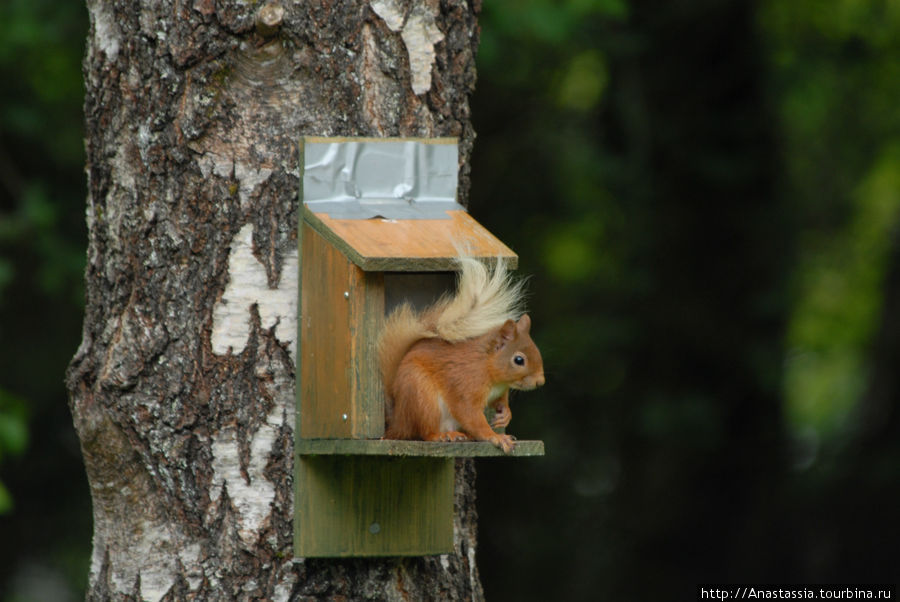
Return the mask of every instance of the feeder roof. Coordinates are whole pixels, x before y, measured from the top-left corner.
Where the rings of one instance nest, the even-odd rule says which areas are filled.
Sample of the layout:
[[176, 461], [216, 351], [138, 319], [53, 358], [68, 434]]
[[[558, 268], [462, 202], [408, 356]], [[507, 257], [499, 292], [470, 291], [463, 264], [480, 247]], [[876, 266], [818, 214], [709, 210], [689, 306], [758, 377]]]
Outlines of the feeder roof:
[[511, 250], [468, 214], [456, 201], [458, 153], [455, 139], [445, 138], [432, 139], [316, 138], [307, 137], [302, 140], [303, 171], [302, 184], [303, 216], [307, 223], [338, 248], [361, 269], [369, 271], [440, 271], [454, 269], [454, 259], [462, 252], [476, 258], [501, 257], [514, 268], [518, 257]]

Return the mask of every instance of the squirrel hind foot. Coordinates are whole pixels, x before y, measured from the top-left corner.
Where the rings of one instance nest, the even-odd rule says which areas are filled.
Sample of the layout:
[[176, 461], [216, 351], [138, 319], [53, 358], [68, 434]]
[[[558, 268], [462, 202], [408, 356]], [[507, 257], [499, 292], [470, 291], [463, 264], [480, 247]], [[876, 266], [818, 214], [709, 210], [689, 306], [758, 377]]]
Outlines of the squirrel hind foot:
[[448, 431], [444, 432], [433, 433], [426, 435], [424, 439], [427, 441], [436, 441], [449, 442], [466, 441], [470, 440], [469, 436], [462, 432], [458, 431]]

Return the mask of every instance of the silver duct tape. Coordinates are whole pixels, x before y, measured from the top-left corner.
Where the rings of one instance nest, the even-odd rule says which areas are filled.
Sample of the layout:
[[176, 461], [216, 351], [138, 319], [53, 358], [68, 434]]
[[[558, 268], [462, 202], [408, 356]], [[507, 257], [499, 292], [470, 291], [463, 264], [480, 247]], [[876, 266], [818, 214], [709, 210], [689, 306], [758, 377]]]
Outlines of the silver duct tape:
[[387, 219], [449, 219], [446, 210], [463, 209], [456, 201], [458, 151], [456, 143], [442, 140], [430, 142], [408, 140], [340, 139], [306, 139], [304, 145], [303, 200], [312, 211], [340, 219], [367, 219], [379, 217]]

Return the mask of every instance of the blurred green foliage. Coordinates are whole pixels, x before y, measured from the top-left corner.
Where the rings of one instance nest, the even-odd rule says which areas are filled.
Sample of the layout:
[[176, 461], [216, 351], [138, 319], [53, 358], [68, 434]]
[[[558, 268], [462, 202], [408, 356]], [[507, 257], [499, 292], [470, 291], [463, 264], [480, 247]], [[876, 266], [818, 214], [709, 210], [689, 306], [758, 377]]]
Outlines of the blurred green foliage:
[[[23, 401], [0, 389], [0, 465], [2, 465], [5, 456], [16, 456], [22, 454], [27, 446], [28, 439], [27, 420], [27, 410]], [[14, 504], [11, 494], [0, 479], [0, 515], [5, 514], [12, 510]]]
[[[83, 213], [77, 209], [83, 204], [83, 137], [81, 113], [82, 95], [80, 60], [86, 27], [84, 8], [76, 1], [30, 0], [10, 0], [0, 5], [0, 75], [5, 83], [0, 108], [0, 252], [0, 302], [8, 307], [14, 290], [20, 297], [25, 290], [42, 296], [55, 303], [59, 299], [69, 304], [82, 304], [82, 278], [84, 262]], [[33, 282], [27, 270], [36, 269]]]
[[[62, 2], [51, 0], [7, 0], [0, 8], [0, 67], [6, 77], [0, 124], [6, 142], [4, 150], [9, 153], [12, 147], [23, 152], [39, 154], [41, 161], [48, 161], [58, 168], [78, 166], [83, 160], [82, 131], [80, 115], [82, 92], [81, 69], [81, 51], [86, 33], [86, 17], [83, 5], [72, 0]], [[9, 146], [11, 140], [28, 141], [20, 147]], [[3, 182], [9, 184], [7, 171]]]
[[793, 425], [829, 435], [854, 427], [854, 411], [868, 384], [869, 347], [879, 325], [883, 284], [900, 217], [900, 112], [896, 106], [900, 93], [900, 6], [895, 2], [862, 3], [836, 0], [824, 5], [813, 2], [767, 2], [759, 16], [768, 43], [784, 153], [787, 191], [802, 212], [801, 241], [787, 343], [790, 353], [786, 369], [786, 412]]
[[886, 147], [854, 191], [847, 195], [852, 201], [851, 214], [844, 223], [823, 239], [817, 231], [810, 244], [815, 248], [806, 250], [797, 284], [798, 291], [788, 335], [791, 353], [786, 368], [786, 399], [789, 418], [796, 427], [810, 427], [823, 434], [830, 435], [855, 426], [854, 412], [868, 385], [868, 350], [879, 326], [883, 307], [882, 288], [889, 265], [891, 247], [900, 217], [900, 147]]
[[[549, 455], [541, 462], [479, 465], [482, 524], [479, 561], [489, 599], [682, 599], [671, 588], [711, 579], [789, 581], [888, 577], [898, 555], [883, 543], [900, 531], [887, 499], [895, 499], [900, 462], [897, 391], [884, 366], [892, 365], [889, 294], [899, 255], [900, 163], [897, 153], [900, 87], [900, 6], [895, 2], [858, 3], [851, 0], [739, 2], [635, 0], [621, 2], [485, 1], [478, 85], [473, 111], [479, 138], [473, 162], [472, 211], [521, 254], [521, 270], [532, 275], [534, 335], [545, 355], [547, 387], [514, 400], [512, 433], [546, 440]], [[491, 574], [528, 576], [492, 581]]]
[[[90, 504], [78, 445], [68, 410], [63, 380], [64, 369], [78, 345], [82, 307], [85, 238], [81, 58], [87, 29], [86, 8], [76, 0], [6, 0], [0, 4], [0, 129], [0, 371], [0, 539], [0, 600], [69, 599], [85, 587], [90, 549]], [[19, 576], [41, 574], [41, 579], [23, 581]], [[35, 583], [37, 589], [15, 584]], [[60, 584], [48, 591], [47, 583]]]

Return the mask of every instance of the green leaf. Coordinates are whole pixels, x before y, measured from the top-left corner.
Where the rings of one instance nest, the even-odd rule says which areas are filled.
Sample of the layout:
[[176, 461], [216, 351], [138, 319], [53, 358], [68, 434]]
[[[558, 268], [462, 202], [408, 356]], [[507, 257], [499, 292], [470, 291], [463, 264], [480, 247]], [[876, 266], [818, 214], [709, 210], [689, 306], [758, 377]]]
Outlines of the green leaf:
[[559, 83], [557, 99], [559, 105], [565, 108], [586, 111], [595, 107], [599, 102], [607, 85], [609, 76], [607, 66], [602, 54], [594, 50], [589, 50], [575, 56], [569, 63]]
[[8, 452], [12, 454], [21, 454], [27, 447], [28, 443], [27, 408], [23, 400], [5, 391], [0, 388], [0, 458], [3, 452]]
[[0, 481], [0, 515], [6, 514], [10, 512], [14, 507], [12, 496], [4, 485], [2, 481]]

